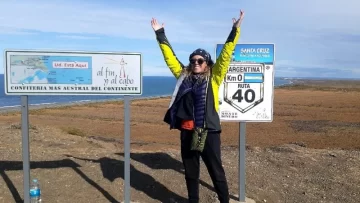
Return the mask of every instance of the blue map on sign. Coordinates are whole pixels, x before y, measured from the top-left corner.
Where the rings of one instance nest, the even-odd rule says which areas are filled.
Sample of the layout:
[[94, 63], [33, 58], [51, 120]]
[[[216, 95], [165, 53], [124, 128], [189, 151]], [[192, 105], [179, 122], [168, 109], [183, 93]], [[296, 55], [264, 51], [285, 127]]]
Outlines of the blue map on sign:
[[10, 55], [10, 79], [12, 84], [81, 84], [92, 84], [92, 57], [76, 56], [48, 56], [26, 55]]

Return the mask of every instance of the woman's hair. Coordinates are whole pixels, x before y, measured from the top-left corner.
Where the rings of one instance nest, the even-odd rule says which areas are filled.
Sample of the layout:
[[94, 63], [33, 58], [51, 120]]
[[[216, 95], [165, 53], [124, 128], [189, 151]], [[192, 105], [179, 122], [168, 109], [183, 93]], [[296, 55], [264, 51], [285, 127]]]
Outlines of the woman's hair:
[[[188, 65], [183, 68], [183, 70], [182, 70], [185, 75], [186, 76], [190, 76], [194, 75], [193, 70], [193, 66], [190, 62]], [[211, 73], [211, 70], [212, 66], [208, 65], [206, 66], [208, 67], [206, 67], [204, 72], [197, 74], [196, 75], [200, 76], [201, 79], [205, 79], [208, 75], [209, 77]]]

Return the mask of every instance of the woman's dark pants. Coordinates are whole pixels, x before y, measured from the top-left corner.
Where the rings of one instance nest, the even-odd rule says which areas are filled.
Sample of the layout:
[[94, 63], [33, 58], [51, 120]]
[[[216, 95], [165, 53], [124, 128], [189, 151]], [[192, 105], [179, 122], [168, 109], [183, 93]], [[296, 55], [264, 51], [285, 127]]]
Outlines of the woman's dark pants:
[[189, 202], [192, 203], [199, 203], [199, 186], [200, 166], [199, 157], [201, 157], [205, 164], [211, 178], [220, 203], [229, 203], [229, 194], [227, 182], [224, 169], [222, 165], [221, 157], [221, 153], [220, 144], [221, 146], [220, 134], [218, 133], [209, 132], [205, 144], [203, 152], [193, 151], [190, 150], [192, 134], [192, 131], [186, 130], [181, 131], [181, 154], [183, 163], [185, 170], [185, 178], [187, 186]]

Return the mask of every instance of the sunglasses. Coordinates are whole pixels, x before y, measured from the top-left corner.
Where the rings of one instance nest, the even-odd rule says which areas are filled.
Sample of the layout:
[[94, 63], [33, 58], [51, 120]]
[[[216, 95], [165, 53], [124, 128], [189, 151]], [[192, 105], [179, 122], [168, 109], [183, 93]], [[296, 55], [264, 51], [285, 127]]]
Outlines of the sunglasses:
[[190, 62], [191, 64], [195, 64], [196, 62], [197, 61], [199, 65], [201, 65], [206, 61], [204, 59], [200, 58], [198, 59], [191, 59]]

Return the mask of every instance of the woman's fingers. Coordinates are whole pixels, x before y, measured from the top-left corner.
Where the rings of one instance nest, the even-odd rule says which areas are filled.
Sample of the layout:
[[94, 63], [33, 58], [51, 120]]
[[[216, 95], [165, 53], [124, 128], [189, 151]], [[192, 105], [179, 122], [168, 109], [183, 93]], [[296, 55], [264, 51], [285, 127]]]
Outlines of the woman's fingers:
[[[153, 17], [151, 22], [153, 26], [159, 26], [160, 27], [159, 23], [158, 23], [157, 19], [154, 18]], [[162, 23], [162, 27], [164, 27], [164, 23]]]
[[160, 25], [157, 20], [158, 19], [152, 18], [151, 21], [151, 25], [152, 27], [155, 31], [161, 29], [159, 28], [164, 28], [165, 24], [163, 22], [161, 26]]

